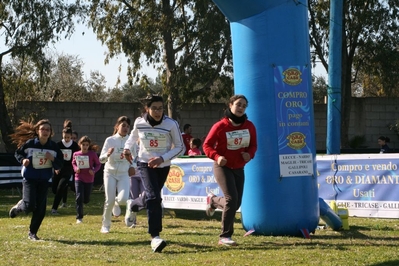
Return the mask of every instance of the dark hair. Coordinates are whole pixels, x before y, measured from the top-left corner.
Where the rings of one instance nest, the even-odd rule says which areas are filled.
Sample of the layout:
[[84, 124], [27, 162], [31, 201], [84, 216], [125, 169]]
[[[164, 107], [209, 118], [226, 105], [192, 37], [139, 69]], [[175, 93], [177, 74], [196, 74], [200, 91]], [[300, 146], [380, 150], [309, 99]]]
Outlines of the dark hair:
[[244, 99], [247, 103], [248, 106], [248, 100], [244, 95], [238, 94], [236, 95], [232, 95], [234, 96], [230, 97], [228, 104], [233, 104], [236, 100], [240, 99]]
[[162, 102], [163, 104], [163, 98], [161, 96], [155, 95], [150, 95], [146, 97], [143, 101], [143, 105], [146, 107], [150, 107], [153, 102]]
[[113, 135], [117, 133], [119, 125], [123, 123], [124, 122], [126, 122], [129, 126], [131, 125], [131, 121], [130, 118], [129, 118], [126, 116], [122, 116], [118, 118], [116, 124], [114, 126], [114, 130]]
[[87, 142], [89, 143], [89, 147], [88, 150], [97, 151], [98, 151], [99, 146], [93, 143], [91, 139], [87, 136], [83, 136], [79, 139], [78, 143], [79, 147], [83, 142]]
[[28, 141], [28, 140], [38, 136], [37, 130], [38, 130], [41, 125], [48, 124], [50, 127], [50, 135], [49, 139], [52, 139], [51, 138], [54, 134], [51, 123], [48, 119], [42, 119], [35, 124], [34, 125], [32, 121], [28, 122], [23, 120], [20, 121], [20, 125], [15, 129], [15, 133], [11, 134], [10, 133], [11, 140], [12, 138], [12, 143], [16, 144], [18, 148], [19, 148]]
[[198, 148], [200, 148], [200, 147], [202, 143], [202, 141], [198, 138], [193, 138], [192, 140], [191, 138], [191, 143], [194, 145]]
[[72, 121], [68, 119], [67, 119], [64, 121], [62, 133], [65, 134], [71, 134], [71, 136], [73, 132], [72, 131]]
[[184, 131], [192, 126], [189, 124], [185, 124], [183, 128], [183, 132]]
[[389, 143], [390, 142], [390, 138], [389, 137], [381, 136], [377, 139], [387, 142], [385, 143]]

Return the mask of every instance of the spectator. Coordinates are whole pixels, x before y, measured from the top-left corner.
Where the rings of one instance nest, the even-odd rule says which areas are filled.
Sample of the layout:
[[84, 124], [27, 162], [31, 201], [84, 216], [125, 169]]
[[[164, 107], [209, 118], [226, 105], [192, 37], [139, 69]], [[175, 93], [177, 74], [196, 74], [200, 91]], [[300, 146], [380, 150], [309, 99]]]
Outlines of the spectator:
[[183, 130], [182, 134], [183, 140], [185, 147], [185, 151], [184, 155], [188, 155], [188, 152], [190, 148], [190, 142], [192, 138], [193, 138], [191, 134], [192, 132], [192, 126], [189, 124], [185, 124], [183, 128]]
[[197, 156], [202, 155], [202, 153], [200, 149], [202, 141], [198, 138], [192, 138], [190, 142], [190, 148], [188, 152], [188, 155], [191, 156]]
[[389, 137], [381, 136], [378, 139], [378, 143], [380, 147], [380, 153], [389, 153], [390, 151], [390, 149], [388, 145], [386, 144], [390, 142], [390, 138]]

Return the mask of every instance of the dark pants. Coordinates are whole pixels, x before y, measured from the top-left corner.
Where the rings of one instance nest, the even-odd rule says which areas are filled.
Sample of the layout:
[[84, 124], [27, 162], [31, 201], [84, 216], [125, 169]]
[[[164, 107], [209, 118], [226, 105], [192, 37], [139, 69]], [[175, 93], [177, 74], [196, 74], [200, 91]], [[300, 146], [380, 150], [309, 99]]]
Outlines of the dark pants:
[[67, 195], [68, 191], [68, 184], [70, 177], [70, 173], [66, 173], [68, 174], [55, 175], [53, 178], [52, 186], [52, 190], [55, 195], [52, 207], [52, 209], [57, 210], [59, 205], [61, 201], [66, 202]]
[[24, 202], [21, 206], [21, 210], [27, 214], [32, 212], [30, 227], [30, 232], [33, 234], [37, 234], [45, 215], [46, 211], [47, 198], [48, 192], [49, 182], [46, 180], [25, 180], [25, 178], [22, 182], [23, 186], [23, 202]]
[[76, 198], [76, 210], [77, 212], [76, 219], [83, 219], [83, 204], [86, 204], [90, 202], [90, 198], [93, 186], [93, 183], [83, 183], [85, 182], [75, 180]]
[[[161, 192], [168, 175], [170, 168], [170, 166], [162, 168], [149, 168], [147, 163], [142, 163], [138, 162], [137, 164], [140, 172], [144, 188], [145, 194], [145, 204], [147, 209], [148, 225], [148, 232], [152, 237], [159, 236], [159, 234], [162, 230], [162, 208], [161, 204], [162, 200], [161, 196]], [[143, 201], [140, 196], [139, 198], [135, 199], [133, 205], [133, 210], [138, 207], [145, 207], [143, 206], [135, 206], [135, 202], [140, 203], [138, 204], [143, 205]]]
[[219, 237], [231, 237], [234, 232], [234, 221], [236, 212], [241, 206], [244, 184], [245, 177], [244, 176], [244, 168], [236, 169], [232, 169], [225, 167], [221, 167], [215, 161], [214, 166], [214, 175], [216, 180], [224, 195], [224, 197], [217, 196], [212, 198], [212, 206], [223, 210], [222, 217], [222, 231]]

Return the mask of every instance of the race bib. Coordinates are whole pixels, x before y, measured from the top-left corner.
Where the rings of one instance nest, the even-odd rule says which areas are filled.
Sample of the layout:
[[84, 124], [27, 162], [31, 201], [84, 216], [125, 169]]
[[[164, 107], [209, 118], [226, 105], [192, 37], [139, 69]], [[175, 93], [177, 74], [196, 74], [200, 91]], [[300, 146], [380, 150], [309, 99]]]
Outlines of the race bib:
[[125, 148], [115, 148], [114, 151], [111, 156], [112, 156], [113, 160], [116, 162], [122, 162], [126, 160], [124, 157], [123, 153], [124, 149]]
[[148, 133], [150, 132], [146, 132], [143, 134], [143, 138], [140, 138], [140, 140], [143, 144], [146, 150], [150, 152], [161, 152], [166, 150], [166, 135], [162, 133], [154, 132]]
[[63, 159], [66, 161], [70, 161], [71, 159], [72, 154], [72, 150], [68, 149], [61, 149], [61, 150], [63, 154]]
[[237, 149], [248, 147], [250, 142], [250, 134], [248, 129], [244, 129], [242, 130], [238, 130], [234, 131], [226, 132], [227, 145], [227, 149], [230, 150], [239, 150]]
[[81, 156], [76, 156], [75, 158], [77, 167], [80, 169], [86, 169], [90, 168], [89, 160], [89, 156], [85, 155], [79, 155]]
[[46, 152], [40, 151], [33, 151], [32, 154], [32, 162], [33, 168], [38, 169], [52, 168], [52, 164], [51, 160], [46, 158], [45, 156]]

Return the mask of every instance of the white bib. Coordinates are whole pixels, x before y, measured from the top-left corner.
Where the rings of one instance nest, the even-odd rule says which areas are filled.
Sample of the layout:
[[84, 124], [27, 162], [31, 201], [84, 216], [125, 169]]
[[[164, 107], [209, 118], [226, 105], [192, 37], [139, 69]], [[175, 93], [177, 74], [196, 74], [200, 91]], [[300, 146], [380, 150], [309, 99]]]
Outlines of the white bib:
[[75, 157], [77, 167], [80, 169], [86, 169], [90, 168], [89, 160], [89, 156], [87, 155], [80, 155]]
[[32, 154], [32, 160], [33, 168], [38, 169], [52, 168], [52, 164], [51, 160], [46, 158], [45, 156], [46, 152], [44, 151], [33, 151]]
[[248, 147], [250, 142], [250, 134], [248, 129], [244, 129], [242, 130], [238, 130], [226, 132], [227, 145], [227, 149], [230, 150], [239, 150], [237, 149]]
[[68, 149], [61, 149], [61, 150], [63, 154], [63, 159], [66, 161], [70, 161], [71, 159], [72, 154], [72, 150]]
[[162, 152], [166, 150], [166, 134], [155, 132], [147, 133], [149, 132], [143, 132], [145, 133], [141, 136], [144, 138], [140, 138], [140, 140], [143, 144], [146, 150], [150, 152]]

